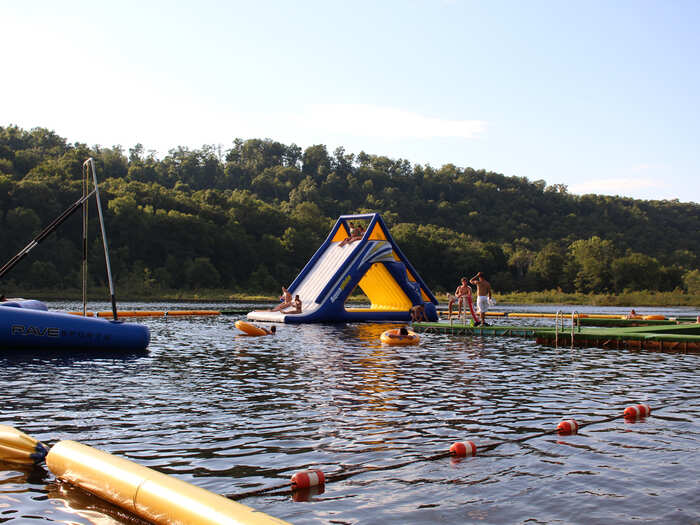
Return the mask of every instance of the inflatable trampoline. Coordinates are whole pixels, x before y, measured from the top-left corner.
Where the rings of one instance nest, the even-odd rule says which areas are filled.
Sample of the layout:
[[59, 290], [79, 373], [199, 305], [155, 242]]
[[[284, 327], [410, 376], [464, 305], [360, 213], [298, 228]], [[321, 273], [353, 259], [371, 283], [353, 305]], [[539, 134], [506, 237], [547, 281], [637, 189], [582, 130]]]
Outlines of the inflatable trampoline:
[[92, 351], [113, 350], [136, 352], [145, 351], [150, 341], [150, 334], [148, 328], [141, 325], [97, 318], [83, 317], [57, 312], [49, 312], [44, 304], [39, 301], [8, 301], [0, 303], [0, 347], [3, 351], [10, 350], [65, 350]]
[[[95, 197], [99, 220], [111, 299], [113, 321], [85, 316], [80, 317], [66, 313], [49, 312], [45, 304], [39, 301], [19, 299], [5, 301], [4, 294], [0, 299], [0, 351], [13, 350], [66, 350], [95, 351], [114, 350], [136, 352], [144, 351], [150, 342], [150, 334], [147, 327], [134, 324], [127, 324], [118, 320], [118, 316], [104, 221], [94, 161], [91, 157], [83, 163], [83, 196], [41, 231], [21, 250], [0, 268], [0, 280], [72, 214], [83, 208], [83, 253], [82, 266], [83, 288], [83, 313], [87, 307], [87, 203], [90, 198]], [[91, 173], [93, 189], [89, 191]]]
[[[409, 321], [411, 307], [418, 305], [424, 306], [426, 314], [431, 321], [437, 321], [437, 300], [395, 243], [380, 215], [376, 214], [344, 215], [339, 218], [325, 241], [293, 282], [288, 288], [292, 296], [299, 295], [302, 302], [302, 312], [297, 314], [286, 313], [282, 311], [254, 311], [246, 316], [251, 320], [288, 323], [369, 321]], [[358, 308], [346, 307], [345, 302], [356, 287], [360, 288], [372, 303], [368, 308]], [[351, 234], [350, 221], [367, 221], [368, 225], [361, 238], [352, 242], [346, 242]]]

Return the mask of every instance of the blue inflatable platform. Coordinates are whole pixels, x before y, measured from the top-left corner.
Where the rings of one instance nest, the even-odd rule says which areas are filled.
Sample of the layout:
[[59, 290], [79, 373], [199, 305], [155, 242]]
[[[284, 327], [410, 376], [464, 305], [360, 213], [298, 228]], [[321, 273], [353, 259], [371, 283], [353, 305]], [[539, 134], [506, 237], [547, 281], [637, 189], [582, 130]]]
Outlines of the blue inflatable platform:
[[44, 304], [39, 301], [25, 300], [0, 302], [0, 350], [14, 350], [119, 351], [140, 352], [145, 351], [150, 341], [150, 333], [147, 327], [138, 324], [87, 317], [57, 312], [49, 312]]

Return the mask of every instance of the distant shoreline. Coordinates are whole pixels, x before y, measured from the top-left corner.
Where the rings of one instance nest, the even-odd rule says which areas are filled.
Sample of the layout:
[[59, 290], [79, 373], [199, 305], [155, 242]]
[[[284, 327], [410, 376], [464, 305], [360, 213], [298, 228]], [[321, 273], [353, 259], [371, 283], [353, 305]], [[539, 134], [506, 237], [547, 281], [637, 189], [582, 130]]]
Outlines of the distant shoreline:
[[[700, 307], [700, 295], [683, 293], [679, 291], [669, 292], [631, 292], [620, 294], [596, 294], [566, 293], [553, 290], [534, 292], [515, 292], [503, 294], [493, 294], [497, 304], [560, 305], [612, 306], [625, 307], [679, 307]], [[123, 301], [203, 303], [207, 302], [242, 303], [273, 303], [279, 300], [277, 296], [259, 293], [231, 292], [224, 289], [210, 289], [194, 291], [172, 290], [153, 290], [145, 291], [125, 290], [121, 291], [117, 287], [116, 294], [117, 302]], [[63, 300], [74, 301], [82, 301], [82, 293], [79, 289], [59, 290], [35, 290], [25, 289], [21, 290], [9, 287], [1, 291], [8, 297], [20, 297], [51, 301]], [[109, 294], [102, 288], [88, 291], [89, 302], [102, 301], [110, 302]], [[361, 295], [351, 296], [349, 303], [368, 303], [368, 299]], [[447, 296], [444, 292], [435, 295], [442, 305], [447, 305]]]

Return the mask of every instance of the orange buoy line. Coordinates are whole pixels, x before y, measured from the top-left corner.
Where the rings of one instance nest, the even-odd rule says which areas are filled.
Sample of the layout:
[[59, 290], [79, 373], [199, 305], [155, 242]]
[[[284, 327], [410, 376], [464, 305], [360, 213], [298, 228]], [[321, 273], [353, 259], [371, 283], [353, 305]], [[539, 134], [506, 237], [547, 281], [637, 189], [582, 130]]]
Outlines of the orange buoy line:
[[627, 407], [624, 412], [625, 419], [635, 420], [639, 418], [643, 418], [651, 414], [651, 409], [649, 405], [645, 404], [639, 404], [633, 406]]
[[[134, 310], [132, 311], [118, 311], [117, 314], [119, 318], [152, 317], [158, 317], [189, 316], [221, 315], [221, 311], [215, 310], [175, 310], [161, 311], [139, 310]], [[104, 311], [98, 312], [87, 312], [87, 316], [92, 317], [101, 317], [105, 318], [114, 316], [112, 312]], [[66, 312], [73, 315], [83, 316], [82, 312], [73, 312]]]
[[450, 453], [455, 456], [462, 457], [471, 456], [475, 456], [477, 452], [477, 448], [475, 444], [471, 441], [467, 441], [465, 442], [457, 442], [453, 444], [450, 448]]
[[[451, 457], [455, 458], [474, 457], [477, 453], [477, 445], [472, 441], [455, 442], [447, 452], [439, 452], [433, 455], [420, 457], [400, 463], [382, 466], [360, 466], [352, 470], [346, 470], [333, 474], [325, 474], [316, 468], [296, 473], [292, 476], [291, 489], [293, 494], [299, 491], [305, 491], [315, 487], [323, 487], [326, 482], [343, 480], [362, 473], [397, 469], [420, 462], [437, 460]], [[553, 434], [557, 434], [561, 436], [577, 434], [581, 427], [613, 421], [622, 418], [627, 422], [632, 423], [651, 414], [651, 408], [646, 404], [638, 404], [626, 408], [623, 412], [611, 417], [585, 423], [580, 423], [571, 418], [561, 421], [556, 428], [516, 439], [505, 440], [484, 444], [480, 444], [478, 448], [480, 452], [490, 451], [505, 443], [520, 443]], [[286, 483], [244, 493], [233, 494], [226, 497], [236, 500], [263, 494], [278, 495], [287, 495], [290, 490], [290, 484]], [[294, 501], [306, 501], [303, 497]], [[672, 402], [666, 404], [665, 407], [672, 406]], [[687, 398], [678, 402], [688, 402]]]
[[558, 434], [562, 435], [566, 435], [577, 434], [579, 425], [574, 419], [567, 419], [569, 420], [564, 420], [560, 422], [557, 426], [557, 430]]

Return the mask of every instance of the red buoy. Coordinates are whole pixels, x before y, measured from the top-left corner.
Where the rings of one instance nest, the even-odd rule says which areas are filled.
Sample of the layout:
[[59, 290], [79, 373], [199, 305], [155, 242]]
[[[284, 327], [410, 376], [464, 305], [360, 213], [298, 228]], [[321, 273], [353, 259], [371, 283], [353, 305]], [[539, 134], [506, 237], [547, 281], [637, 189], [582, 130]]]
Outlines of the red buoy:
[[313, 470], [307, 470], [298, 472], [293, 475], [291, 479], [292, 486], [298, 489], [302, 489], [321, 485], [325, 484], [325, 474], [320, 470], [315, 469]]
[[578, 430], [578, 423], [572, 419], [567, 420], [563, 420], [558, 424], [557, 429], [558, 433], [563, 435], [576, 434]]
[[450, 453], [455, 456], [463, 457], [470, 456], [475, 456], [477, 449], [475, 444], [471, 441], [467, 441], [465, 442], [455, 442], [450, 448]]
[[651, 408], [646, 404], [640, 404], [636, 405], [627, 407], [624, 411], [624, 417], [628, 419], [633, 419], [642, 418], [648, 416], [651, 412]]

